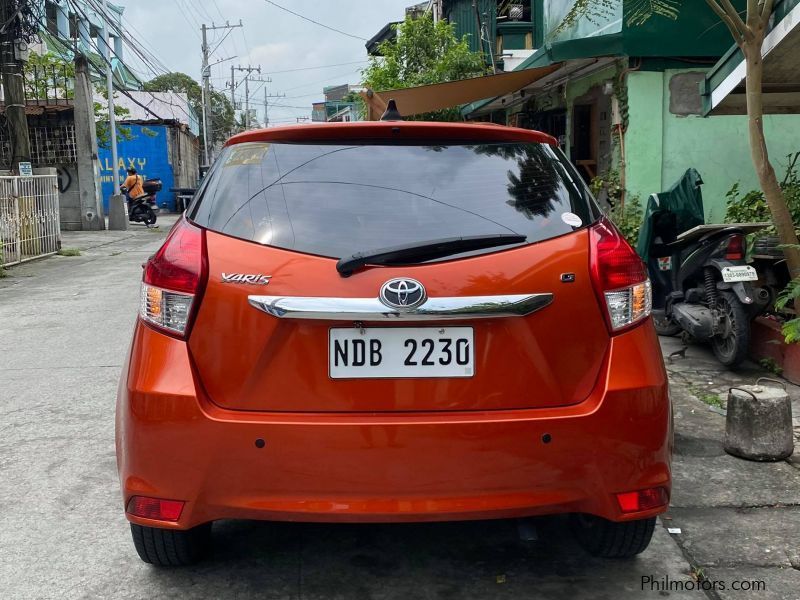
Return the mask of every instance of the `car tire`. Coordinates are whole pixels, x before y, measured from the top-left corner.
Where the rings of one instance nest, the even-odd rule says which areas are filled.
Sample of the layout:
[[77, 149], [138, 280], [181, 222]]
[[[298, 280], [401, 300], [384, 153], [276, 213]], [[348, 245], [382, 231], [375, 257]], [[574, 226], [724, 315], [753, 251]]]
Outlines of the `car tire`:
[[592, 555], [604, 558], [631, 558], [643, 552], [649, 546], [655, 527], [656, 517], [626, 522], [612, 522], [594, 515], [573, 515], [573, 530], [581, 546]]
[[210, 546], [211, 522], [185, 531], [147, 527], [131, 523], [130, 526], [134, 544], [137, 552], [142, 561], [160, 567], [177, 567], [195, 564], [205, 556]]

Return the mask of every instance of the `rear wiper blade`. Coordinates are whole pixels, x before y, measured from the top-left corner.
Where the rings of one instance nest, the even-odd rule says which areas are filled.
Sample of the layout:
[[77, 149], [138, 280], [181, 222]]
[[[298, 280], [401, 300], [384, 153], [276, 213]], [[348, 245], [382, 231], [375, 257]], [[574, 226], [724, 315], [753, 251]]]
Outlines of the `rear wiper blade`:
[[350, 256], [341, 258], [336, 265], [337, 271], [346, 278], [365, 265], [379, 265], [404, 264], [424, 262], [465, 252], [482, 249], [524, 243], [528, 236], [516, 234], [497, 234], [495, 235], [481, 235], [446, 238], [390, 247], [368, 251], [358, 252]]

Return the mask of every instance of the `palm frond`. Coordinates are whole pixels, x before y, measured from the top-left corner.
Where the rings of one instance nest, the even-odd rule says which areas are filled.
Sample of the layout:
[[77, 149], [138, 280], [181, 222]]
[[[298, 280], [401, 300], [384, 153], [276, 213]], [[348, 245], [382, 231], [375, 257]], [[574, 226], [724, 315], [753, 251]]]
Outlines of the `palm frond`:
[[677, 19], [680, 9], [681, 0], [625, 0], [624, 4], [626, 17], [626, 22], [628, 26], [638, 26], [643, 24], [653, 16], [660, 16], [671, 19]]
[[580, 19], [585, 18], [589, 21], [595, 23], [602, 21], [612, 14], [615, 6], [619, 0], [574, 0], [574, 3], [558, 26], [551, 34], [557, 35], [570, 28], [576, 24]]

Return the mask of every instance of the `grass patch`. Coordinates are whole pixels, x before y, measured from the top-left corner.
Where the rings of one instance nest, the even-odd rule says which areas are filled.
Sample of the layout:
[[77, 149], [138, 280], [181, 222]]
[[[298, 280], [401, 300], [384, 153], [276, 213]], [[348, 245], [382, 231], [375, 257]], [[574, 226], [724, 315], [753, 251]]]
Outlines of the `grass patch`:
[[0, 279], [5, 278], [9, 276], [9, 274], [1, 265], [0, 267]]
[[77, 248], [62, 248], [56, 253], [60, 256], [73, 257], [81, 256], [81, 251]]
[[776, 375], [781, 376], [783, 372], [783, 370], [777, 363], [774, 359], [770, 358], [764, 358], [759, 361], [759, 365], [764, 369]]
[[707, 392], [695, 386], [690, 386], [689, 389], [690, 393], [698, 399], [706, 404], [720, 408], [724, 408], [724, 403], [718, 394]]

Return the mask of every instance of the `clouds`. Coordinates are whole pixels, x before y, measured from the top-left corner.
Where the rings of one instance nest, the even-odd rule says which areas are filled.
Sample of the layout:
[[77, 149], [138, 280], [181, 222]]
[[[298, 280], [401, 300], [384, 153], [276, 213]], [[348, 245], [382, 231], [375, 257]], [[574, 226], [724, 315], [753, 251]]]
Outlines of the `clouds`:
[[[294, 122], [297, 117], [310, 117], [312, 101], [322, 99], [322, 86], [343, 83], [358, 83], [365, 64], [340, 65], [366, 59], [364, 43], [310, 23], [259, 0], [121, 0], [126, 6], [124, 17], [137, 33], [138, 39], [172, 70], [183, 72], [200, 79], [200, 24], [243, 21], [245, 28], [233, 30], [223, 41], [224, 31], [213, 32], [209, 38], [211, 48], [217, 47], [211, 62], [236, 55], [236, 59], [212, 67], [212, 85], [219, 90], [229, 92], [225, 86], [230, 77], [230, 65], [260, 65], [263, 73], [271, 73], [272, 82], [267, 84], [269, 93], [286, 93], [287, 99], [271, 99], [270, 119], [273, 123]], [[275, 0], [287, 8], [326, 24], [369, 39], [388, 22], [402, 19], [405, 6], [413, 4], [413, 0]], [[259, 110], [259, 120], [263, 120], [263, 89], [254, 93], [250, 104]], [[281, 73], [275, 71], [339, 64], [331, 68]], [[125, 59], [136, 66], [134, 58], [129, 54]], [[244, 90], [240, 86], [236, 96], [243, 96]], [[250, 91], [256, 91], [261, 84], [255, 84]]]

